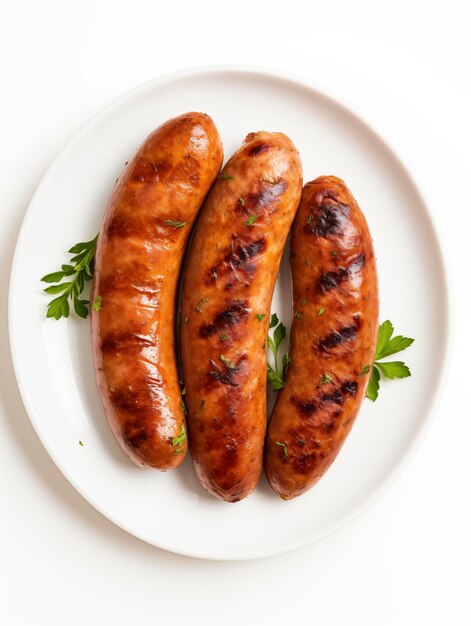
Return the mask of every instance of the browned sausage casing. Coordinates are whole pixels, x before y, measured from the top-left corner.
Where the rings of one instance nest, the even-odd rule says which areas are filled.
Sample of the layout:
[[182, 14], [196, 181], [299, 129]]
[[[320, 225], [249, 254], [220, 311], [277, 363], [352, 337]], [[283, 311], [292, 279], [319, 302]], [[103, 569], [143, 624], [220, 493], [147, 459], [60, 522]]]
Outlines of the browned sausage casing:
[[117, 183], [109, 202], [98, 239], [92, 294], [92, 301], [101, 296], [101, 307], [99, 311], [92, 310], [92, 339], [97, 381], [105, 411], [112, 430], [121, 447], [134, 462], [141, 467], [168, 470], [180, 464], [186, 452], [185, 426], [175, 353], [174, 321], [176, 288], [185, 247], [195, 218], [222, 164], [222, 146], [216, 127], [209, 116], [199, 113], [188, 113], [168, 121], [154, 131], [146, 140], [129, 163]]
[[302, 173], [298, 152], [288, 137], [280, 133], [259, 132], [249, 134], [242, 146], [226, 164], [201, 213], [185, 269], [182, 305], [182, 356], [187, 408], [190, 446], [197, 474], [202, 484], [213, 496], [234, 503], [250, 494], [259, 480], [263, 459], [263, 446], [266, 427], [266, 341], [272, 295], [283, 249], [301, 195]]
[[277, 494], [286, 500], [301, 495], [318, 481], [333, 462], [352, 426], [364, 396], [369, 374], [365, 374], [365, 368], [373, 362], [378, 326], [378, 291], [376, 265], [371, 237], [363, 214], [343, 181], [333, 176], [323, 176], [305, 185], [299, 209], [293, 225], [291, 241], [291, 259], [294, 313], [290, 344], [291, 363], [287, 373], [285, 387], [279, 392], [268, 429], [265, 464], [268, 481]]

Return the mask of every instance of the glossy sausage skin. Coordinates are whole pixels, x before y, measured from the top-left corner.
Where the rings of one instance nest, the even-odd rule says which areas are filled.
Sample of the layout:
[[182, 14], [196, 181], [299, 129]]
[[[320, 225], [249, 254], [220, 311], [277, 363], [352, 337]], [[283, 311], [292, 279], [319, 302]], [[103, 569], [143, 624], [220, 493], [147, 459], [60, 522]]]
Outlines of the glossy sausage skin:
[[364, 373], [364, 368], [372, 363], [376, 344], [378, 323], [378, 290], [376, 266], [372, 242], [366, 221], [358, 205], [343, 181], [333, 176], [323, 176], [305, 185], [299, 209], [293, 226], [291, 240], [291, 260], [294, 312], [290, 343], [291, 363], [288, 370], [284, 389], [279, 392], [269, 425], [265, 456], [266, 475], [271, 486], [280, 497], [286, 500], [299, 496], [314, 485], [331, 465], [349, 433], [364, 397], [369, 375]]
[[100, 311], [91, 310], [92, 340], [97, 382], [108, 421], [118, 442], [127, 455], [140, 467], [167, 470], [180, 464], [186, 452], [186, 433], [175, 353], [175, 300], [177, 283], [186, 244], [195, 218], [222, 164], [222, 147], [219, 135], [210, 117], [200, 113], [189, 113], [167, 121], [150, 135], [131, 160], [118, 180], [108, 205], [99, 236], [91, 300], [101, 297]]
[[253, 491], [259, 479], [263, 463], [263, 447], [266, 428], [266, 341], [272, 295], [284, 245], [299, 201], [302, 185], [302, 171], [298, 152], [288, 137], [280, 133], [259, 132], [249, 134], [242, 146], [226, 164], [201, 213], [185, 269], [182, 305], [181, 339], [190, 446], [197, 474], [204, 487], [215, 497], [231, 502], [239, 501]]

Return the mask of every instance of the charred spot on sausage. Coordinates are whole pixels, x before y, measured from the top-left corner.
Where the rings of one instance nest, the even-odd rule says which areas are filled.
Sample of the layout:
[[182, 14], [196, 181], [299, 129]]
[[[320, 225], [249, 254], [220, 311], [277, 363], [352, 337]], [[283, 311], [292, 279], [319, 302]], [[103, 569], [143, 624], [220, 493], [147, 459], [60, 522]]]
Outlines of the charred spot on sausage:
[[359, 316], [354, 316], [354, 323], [348, 326], [344, 326], [337, 331], [336, 330], [317, 342], [317, 349], [323, 352], [327, 352], [331, 349], [336, 347], [344, 343], [352, 341], [357, 336], [360, 325], [360, 320]]
[[237, 324], [248, 316], [248, 305], [247, 301], [238, 300], [235, 301], [228, 307], [216, 315], [213, 321], [208, 324], [202, 325], [200, 329], [200, 335], [203, 337], [208, 337], [214, 335], [221, 330], [230, 326]]
[[358, 383], [355, 381], [346, 381], [341, 385], [341, 390], [342, 394], [346, 395], [348, 394], [352, 396], [355, 396], [357, 392], [358, 387]]
[[348, 271], [346, 269], [342, 269], [336, 272], [333, 271], [327, 272], [321, 275], [318, 281], [318, 291], [323, 294], [337, 287], [341, 283], [345, 280], [348, 275]]
[[265, 142], [258, 142], [251, 146], [248, 150], [249, 157], [250, 156], [256, 156], [265, 152], [270, 148], [270, 144], [269, 144]]
[[247, 262], [265, 249], [265, 238], [260, 238], [245, 245], [240, 245], [238, 246], [226, 256], [224, 260], [233, 268], [238, 268], [247, 263]]
[[[239, 271], [249, 275], [255, 271], [256, 265], [251, 260], [266, 249], [266, 240], [262, 237], [244, 244], [236, 243], [236, 238], [234, 235], [231, 245], [231, 249], [217, 265], [210, 271], [215, 271], [220, 278], [227, 274], [231, 274], [229, 282], [225, 285], [225, 289], [230, 289], [233, 285], [233, 277], [237, 280], [242, 280], [234, 274]], [[248, 280], [246, 275], [244, 280]]]
[[344, 396], [340, 390], [337, 389], [333, 391], [334, 392], [323, 394], [321, 397], [321, 401], [327, 403], [339, 404], [339, 405], [343, 404], [344, 400]]
[[110, 332], [102, 339], [100, 347], [102, 352], [105, 353], [116, 352], [125, 350], [130, 351], [138, 351], [144, 348], [155, 348], [155, 342], [149, 337], [144, 335], [140, 335], [131, 331], [126, 332]]
[[239, 383], [237, 382], [236, 377], [243, 367], [246, 359], [246, 355], [242, 355], [233, 366], [229, 367], [226, 365], [219, 367], [211, 358], [209, 361], [211, 368], [209, 372], [209, 378], [230, 387], [238, 387]]
[[312, 213], [315, 218], [305, 225], [305, 231], [318, 237], [326, 238], [331, 235], [341, 235], [349, 207], [340, 203], [325, 202], [318, 207], [313, 207]]
[[141, 158], [136, 164], [132, 171], [131, 178], [132, 182], [154, 182], [163, 178], [169, 174], [172, 168], [172, 164], [167, 161], [156, 162], [154, 161], [147, 161]]
[[363, 252], [356, 257], [348, 267], [339, 269], [338, 271], [332, 271], [322, 274], [319, 278], [317, 287], [318, 291], [323, 294], [337, 287], [351, 276], [360, 271], [364, 266], [366, 260]]
[[238, 442], [234, 440], [224, 445], [223, 461], [226, 468], [233, 467], [237, 464], [238, 458]]
[[287, 187], [287, 183], [285, 179], [281, 178], [276, 183], [263, 182], [263, 183], [257, 193], [249, 193], [247, 197], [246, 204], [249, 209], [261, 208], [274, 202], [280, 195], [286, 191]]
[[133, 417], [125, 422], [121, 428], [121, 432], [123, 439], [129, 447], [136, 449], [141, 448], [145, 442], [151, 439], [152, 435], [149, 431], [147, 424], [145, 415], [137, 416], [133, 415]]
[[295, 457], [292, 464], [294, 469], [301, 474], [308, 474], [316, 462], [317, 457], [318, 453], [314, 451], [308, 454], [303, 454], [300, 456]]
[[291, 401], [296, 407], [301, 416], [305, 417], [309, 417], [313, 415], [317, 410], [317, 403], [313, 400], [300, 400], [293, 397], [292, 396]]
[[329, 198], [335, 201], [339, 200], [338, 199], [338, 194], [334, 190], [328, 189], [324, 191], [323, 196], [325, 198]]

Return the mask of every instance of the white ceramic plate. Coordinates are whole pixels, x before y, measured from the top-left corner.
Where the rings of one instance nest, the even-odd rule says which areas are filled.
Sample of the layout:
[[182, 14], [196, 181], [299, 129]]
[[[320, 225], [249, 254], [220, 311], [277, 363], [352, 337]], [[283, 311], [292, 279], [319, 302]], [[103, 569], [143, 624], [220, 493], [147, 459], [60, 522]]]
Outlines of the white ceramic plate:
[[[47, 451], [74, 487], [98, 510], [128, 532], [152, 544], [177, 553], [211, 559], [245, 559], [275, 554], [305, 545], [329, 533], [366, 508], [405, 463], [429, 419], [443, 374], [448, 342], [448, 294], [443, 260], [435, 230], [423, 199], [407, 171], [386, 143], [366, 124], [346, 108], [302, 81], [252, 68], [214, 67], [187, 71], [160, 78], [124, 96], [93, 118], [64, 149], [45, 175], [29, 207], [16, 248], [10, 286], [10, 333], [12, 354], [20, 390], [31, 421]], [[417, 339], [404, 356], [414, 375], [410, 379], [384, 383], [377, 403], [364, 402], [355, 426], [336, 462], [316, 487], [305, 495], [288, 503], [276, 498], [263, 477], [254, 495], [237, 504], [222, 503], [207, 495], [196, 479], [189, 456], [178, 470], [164, 474], [139, 470], [122, 453], [109, 430], [95, 386], [87, 321], [72, 317], [58, 322], [45, 319], [46, 296], [38, 279], [67, 260], [66, 250], [74, 243], [94, 237], [114, 183], [125, 162], [152, 129], [169, 118], [190, 110], [205, 111], [213, 117], [223, 138], [226, 158], [238, 147], [247, 133], [263, 129], [286, 132], [298, 147], [303, 161], [306, 181], [323, 174], [334, 174], [346, 180], [366, 215], [374, 238], [380, 279], [382, 319], [391, 318], [397, 331]], [[287, 323], [290, 317], [291, 291], [288, 265], [285, 257], [272, 308]]]

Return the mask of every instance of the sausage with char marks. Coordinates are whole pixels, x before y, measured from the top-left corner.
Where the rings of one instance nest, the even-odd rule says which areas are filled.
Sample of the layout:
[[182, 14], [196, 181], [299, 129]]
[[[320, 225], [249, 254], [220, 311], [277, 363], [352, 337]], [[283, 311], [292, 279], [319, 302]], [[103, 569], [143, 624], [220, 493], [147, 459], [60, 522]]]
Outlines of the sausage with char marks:
[[291, 240], [291, 263], [293, 286], [294, 315], [290, 341], [291, 363], [287, 372], [285, 387], [279, 392], [269, 425], [265, 456], [266, 475], [272, 488], [285, 500], [299, 496], [314, 485], [331, 465], [349, 433], [364, 397], [375, 350], [378, 326], [378, 288], [376, 266], [372, 242], [366, 221], [355, 200], [343, 181], [333, 176], [323, 176], [305, 185], [299, 209], [293, 225]]
[[188, 113], [168, 121], [153, 132], [135, 154], [118, 180], [108, 205], [99, 235], [91, 300], [101, 297], [101, 308], [91, 314], [93, 350], [98, 387], [110, 426], [120, 446], [137, 465], [146, 468], [168, 470], [180, 464], [186, 452], [185, 423], [176, 362], [174, 329], [176, 288], [184, 252], [194, 220], [222, 164], [222, 144], [216, 128], [209, 116], [199, 113]]
[[298, 152], [288, 137], [280, 133], [250, 133], [242, 146], [226, 164], [201, 213], [187, 261], [183, 285], [181, 336], [183, 368], [188, 414], [190, 449], [200, 481], [211, 494], [226, 501], [235, 502], [251, 494], [259, 479], [263, 460], [263, 447], [266, 428], [266, 341], [273, 290], [285, 242], [300, 198], [302, 183], [301, 165]]

